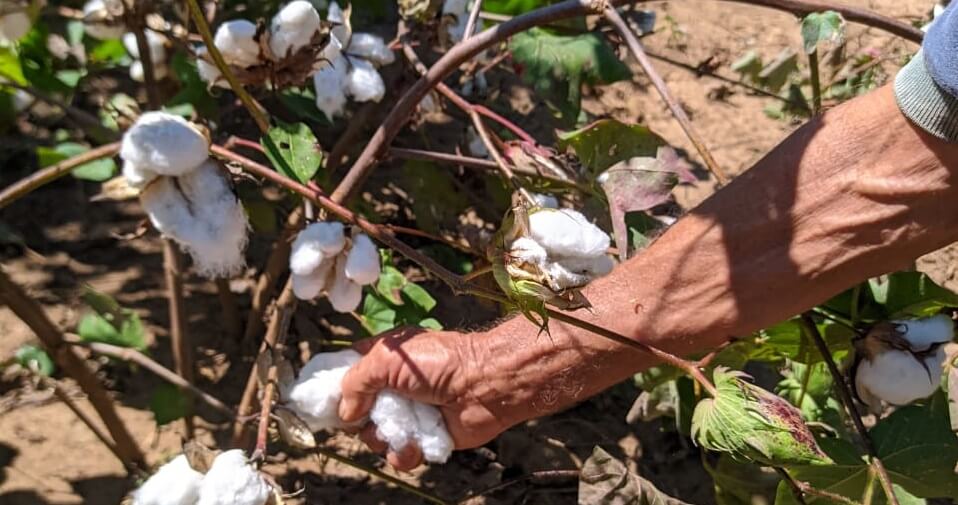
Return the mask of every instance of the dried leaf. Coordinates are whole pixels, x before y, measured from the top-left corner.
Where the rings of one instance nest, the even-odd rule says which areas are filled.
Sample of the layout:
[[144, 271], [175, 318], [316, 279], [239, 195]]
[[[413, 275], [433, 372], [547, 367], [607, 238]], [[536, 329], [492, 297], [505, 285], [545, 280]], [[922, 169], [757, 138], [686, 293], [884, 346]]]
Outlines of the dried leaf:
[[91, 197], [90, 201], [94, 202], [107, 200], [112, 201], [123, 201], [136, 198], [139, 194], [139, 190], [129, 185], [125, 177], [121, 175], [108, 180], [102, 183], [100, 188], [100, 192]]
[[292, 446], [303, 449], [312, 449], [316, 447], [316, 442], [314, 437], [308, 426], [296, 414], [289, 410], [280, 407], [273, 412], [279, 431], [281, 437], [284, 441]]
[[194, 440], [185, 443], [183, 447], [183, 453], [186, 457], [191, 468], [200, 473], [206, 474], [215, 458], [221, 451], [209, 448]]
[[595, 447], [592, 454], [585, 463], [580, 473], [580, 482], [578, 496], [578, 505], [686, 505], [682, 501], [667, 495], [658, 489], [649, 481], [629, 471], [623, 463], [615, 459], [600, 447]]

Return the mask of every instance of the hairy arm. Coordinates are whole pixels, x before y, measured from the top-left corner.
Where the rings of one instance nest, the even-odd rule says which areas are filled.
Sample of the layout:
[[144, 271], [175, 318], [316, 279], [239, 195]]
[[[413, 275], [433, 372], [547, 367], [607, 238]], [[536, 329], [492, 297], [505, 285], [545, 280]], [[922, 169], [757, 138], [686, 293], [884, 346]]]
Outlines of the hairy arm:
[[[578, 317], [682, 356], [707, 350], [733, 337], [744, 335], [797, 314], [861, 280], [907, 266], [915, 258], [958, 239], [958, 149], [914, 127], [901, 113], [888, 86], [832, 109], [799, 129], [747, 172], [679, 221], [651, 246], [584, 290], [596, 313], [577, 312]], [[568, 407], [654, 364], [653, 358], [578, 328], [552, 321], [550, 338], [522, 318], [514, 318], [484, 333], [463, 334], [446, 332], [387, 337], [367, 346], [368, 356], [346, 376], [341, 414], [353, 420], [363, 416], [378, 390], [388, 387], [440, 406], [459, 448], [477, 446], [518, 422]], [[395, 465], [406, 468], [418, 462], [416, 453], [389, 456]]]

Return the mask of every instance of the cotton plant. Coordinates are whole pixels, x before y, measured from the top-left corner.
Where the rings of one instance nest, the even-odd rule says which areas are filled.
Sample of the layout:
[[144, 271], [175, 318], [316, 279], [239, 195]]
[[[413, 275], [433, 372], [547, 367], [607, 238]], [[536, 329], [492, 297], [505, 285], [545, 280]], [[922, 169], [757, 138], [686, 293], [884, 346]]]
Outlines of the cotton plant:
[[132, 505], [265, 505], [272, 494], [272, 488], [265, 478], [253, 467], [241, 450], [230, 450], [218, 454], [204, 474], [192, 468], [186, 454], [179, 455], [163, 466], [140, 486], [132, 495]]
[[[447, 461], [455, 446], [440, 413], [436, 407], [407, 399], [394, 392], [386, 390], [379, 393], [370, 411], [369, 418], [377, 427], [376, 436], [396, 452], [410, 445], [414, 445], [421, 449], [425, 461], [440, 463]], [[294, 383], [288, 388], [283, 400], [283, 407], [292, 411], [313, 431], [336, 430], [348, 426], [339, 417], [338, 406], [342, 396], [341, 382], [349, 368], [359, 361], [361, 357], [357, 352], [350, 350], [317, 354], [303, 367]]]
[[[145, 29], [145, 35], [155, 79], [164, 79], [168, 74], [168, 57], [167, 46], [170, 41], [162, 34], [150, 29]], [[133, 60], [129, 70], [131, 79], [137, 82], [145, 82], [145, 71], [135, 33], [128, 32], [122, 35], [122, 41], [126, 50]]]
[[350, 239], [346, 237], [344, 226], [337, 222], [317, 222], [309, 225], [298, 234], [292, 245], [290, 264], [294, 294], [304, 300], [314, 299], [324, 292], [335, 311], [347, 313], [357, 309], [362, 299], [362, 287], [376, 282], [381, 270], [378, 250], [370, 238], [362, 233], [353, 233]]
[[929, 318], [906, 320], [896, 320], [878, 324], [862, 339], [855, 344], [860, 359], [854, 369], [855, 388], [860, 399], [875, 413], [882, 412], [882, 402], [897, 406], [904, 405], [929, 397], [939, 388], [946, 355], [944, 344], [954, 341], [954, 323], [948, 315], [937, 315]]
[[119, 153], [123, 161], [123, 175], [129, 185], [140, 190], [140, 200], [154, 227], [164, 235], [171, 238], [190, 254], [199, 273], [207, 277], [224, 277], [238, 273], [245, 264], [244, 254], [248, 239], [249, 224], [243, 207], [233, 192], [228, 179], [215, 161], [208, 157], [209, 139], [205, 131], [176, 115], [156, 111], [144, 113], [124, 135]]

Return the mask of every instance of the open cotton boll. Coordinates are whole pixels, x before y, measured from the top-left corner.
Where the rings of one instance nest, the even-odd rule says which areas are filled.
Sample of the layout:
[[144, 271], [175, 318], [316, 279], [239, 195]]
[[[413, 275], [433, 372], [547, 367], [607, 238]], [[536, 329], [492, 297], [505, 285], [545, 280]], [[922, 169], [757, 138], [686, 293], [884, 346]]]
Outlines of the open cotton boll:
[[601, 277], [610, 273], [614, 267], [614, 261], [608, 256], [603, 254], [599, 256], [579, 258], [578, 257], [558, 259], [556, 262], [560, 264], [565, 268], [573, 272], [576, 272], [591, 276], [593, 278]]
[[173, 239], [190, 254], [200, 275], [211, 278], [228, 276], [237, 273], [245, 264], [244, 253], [248, 238], [248, 221], [242, 206], [232, 191], [227, 180], [214, 162], [207, 162], [186, 175], [178, 178], [163, 177], [150, 184], [141, 194], [141, 202], [154, 226], [163, 234]]
[[270, 27], [270, 50], [276, 58], [284, 58], [311, 43], [313, 37], [320, 28], [321, 20], [317, 10], [306, 0], [296, 0], [284, 6], [273, 18]]
[[424, 459], [429, 462], [445, 463], [454, 448], [454, 444], [446, 428], [440, 412], [437, 408], [407, 399], [390, 390], [384, 390], [379, 393], [369, 415], [370, 419], [376, 426], [376, 437], [388, 444], [393, 451], [399, 451], [411, 444], [417, 445], [422, 451]]
[[201, 485], [197, 505], [264, 505], [272, 494], [270, 486], [263, 477], [248, 461], [242, 450], [234, 449], [219, 454], [214, 460]]
[[355, 100], [359, 102], [367, 102], [369, 101], [378, 102], [385, 96], [385, 85], [379, 73], [372, 64], [365, 60], [358, 58], [350, 59], [351, 67], [346, 77], [346, 91]]
[[142, 169], [147, 169], [162, 175], [179, 176], [192, 170], [208, 159], [209, 142], [201, 132], [181, 117], [161, 111], [151, 111], [141, 115], [131, 128], [124, 134], [119, 155], [125, 160], [135, 164]]
[[[147, 43], [150, 49], [151, 61], [155, 66], [159, 66], [158, 64], [166, 61], [166, 46], [167, 40], [165, 36], [152, 30], [147, 29], [145, 32]], [[129, 55], [133, 58], [139, 60], [141, 57], [135, 34], [129, 31], [122, 36], [122, 41]]]
[[12, 42], [18, 40], [28, 33], [31, 27], [31, 20], [28, 14], [24, 11], [15, 11], [0, 17], [0, 39], [4, 39]]
[[569, 258], [556, 261], [546, 264], [544, 269], [550, 280], [551, 288], [557, 291], [573, 288], [580, 288], [599, 277], [609, 274], [614, 266], [612, 259], [607, 256], [599, 256], [588, 258]]
[[293, 273], [300, 274], [306, 274], [316, 270], [326, 258], [332, 258], [344, 249], [346, 239], [342, 223], [336, 222], [317, 222], [309, 225], [298, 234], [291, 247], [290, 268]]
[[418, 424], [416, 439], [426, 461], [442, 463], [447, 461], [453, 450], [455, 444], [445, 426], [441, 413], [436, 407], [418, 402], [413, 402]]
[[939, 388], [942, 372], [942, 364], [946, 358], [944, 348], [940, 347], [931, 355], [925, 358], [923, 362], [909, 352], [904, 351], [890, 350], [879, 354], [871, 360], [863, 359], [858, 366], [855, 378], [856, 388], [863, 399], [870, 395], [893, 405], [905, 405], [931, 395]]
[[134, 188], [141, 189], [154, 180], [158, 175], [151, 170], [142, 168], [133, 163], [125, 161], [122, 168], [122, 173], [128, 185]]
[[385, 43], [382, 37], [373, 34], [365, 33], [353, 33], [348, 47], [346, 51], [349, 55], [361, 57], [371, 62], [377, 66], [389, 65], [395, 61], [395, 56], [393, 52]]
[[532, 239], [527, 237], [520, 237], [512, 242], [509, 253], [513, 258], [522, 262], [540, 266], [545, 264], [547, 260], [547, 253], [544, 248]]
[[214, 43], [221, 53], [226, 63], [240, 67], [250, 67], [260, 63], [260, 47], [255, 38], [257, 28], [255, 24], [247, 20], [239, 19], [225, 22], [218, 27], [214, 39]]
[[341, 399], [341, 383], [345, 374], [351, 366], [360, 360], [361, 356], [352, 350], [316, 354], [301, 370], [296, 381], [289, 390], [285, 405], [295, 412], [309, 427], [313, 432], [338, 428], [344, 425], [338, 414], [338, 406]]
[[529, 215], [531, 238], [544, 247], [550, 256], [561, 257], [589, 257], [605, 255], [610, 243], [610, 238], [605, 232], [590, 222], [580, 213], [571, 209], [554, 210], [550, 209], [543, 209]]
[[950, 317], [944, 314], [940, 314], [935, 316], [922, 319], [890, 321], [891, 323], [897, 325], [905, 332], [904, 337], [909, 343], [913, 351], [923, 351], [928, 349], [933, 345], [952, 341], [954, 338], [954, 322]]
[[313, 77], [317, 108], [330, 120], [343, 114], [347, 101], [345, 86], [348, 67], [348, 63], [341, 53], [332, 59], [330, 63], [316, 72]]
[[191, 468], [185, 455], [181, 454], [162, 466], [133, 493], [132, 500], [132, 505], [191, 505], [196, 503], [203, 475]]
[[347, 256], [345, 267], [345, 275], [350, 279], [358, 284], [363, 285], [371, 284], [377, 281], [381, 272], [380, 257], [377, 247], [367, 235], [363, 234], [358, 234], [353, 237], [352, 246]]
[[336, 259], [335, 270], [331, 284], [327, 289], [327, 296], [332, 306], [337, 312], [346, 313], [351, 312], [357, 309], [362, 300], [362, 286], [351, 280], [347, 277], [345, 271], [346, 259], [344, 255], [339, 255]]
[[298, 299], [305, 300], [311, 300], [315, 298], [326, 288], [328, 269], [322, 269], [306, 274], [291, 273], [292, 283], [292, 287], [294, 294]]

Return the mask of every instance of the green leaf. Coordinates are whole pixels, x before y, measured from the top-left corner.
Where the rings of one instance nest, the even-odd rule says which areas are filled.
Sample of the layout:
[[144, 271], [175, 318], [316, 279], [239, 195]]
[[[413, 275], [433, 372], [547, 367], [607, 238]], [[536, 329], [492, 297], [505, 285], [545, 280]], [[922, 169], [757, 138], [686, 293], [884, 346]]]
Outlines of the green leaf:
[[803, 20], [801, 24], [801, 32], [803, 40], [803, 47], [806, 53], [810, 54], [816, 50], [819, 43], [826, 42], [840, 45], [844, 38], [844, 21], [841, 15], [833, 10], [821, 12], [814, 12], [807, 15]]
[[365, 329], [374, 336], [386, 331], [390, 330], [396, 327], [396, 311], [390, 303], [380, 296], [374, 293], [367, 293], [364, 299], [361, 315], [362, 323]]
[[402, 288], [402, 297], [409, 300], [417, 307], [425, 313], [430, 312], [437, 304], [436, 300], [422, 287], [412, 282], [407, 282]]
[[292, 124], [279, 122], [276, 126], [272, 126], [261, 142], [266, 151], [267, 156], [273, 165], [279, 168], [280, 172], [304, 184], [308, 183], [317, 172], [322, 161], [322, 154], [318, 141], [309, 127], [303, 123]]
[[55, 372], [55, 366], [52, 360], [44, 349], [31, 345], [23, 345], [15, 353], [15, 359], [19, 365], [29, 370], [36, 369], [41, 375], [50, 376]]
[[[94, 64], [101, 64], [115, 66], [127, 63], [127, 53], [120, 39], [107, 39], [109, 40], [96, 41], [92, 44], [92, 48], [87, 51], [90, 62]], [[174, 57], [174, 66], [177, 57]]]
[[277, 219], [276, 204], [261, 200], [245, 201], [243, 203], [251, 225], [254, 231], [265, 234], [271, 234], [277, 232]]
[[898, 272], [879, 278], [870, 280], [868, 284], [875, 302], [884, 307], [885, 314], [887, 318], [902, 317], [925, 317], [939, 313], [945, 308], [958, 307], [958, 295], [951, 291], [937, 284], [925, 274], [920, 272]]
[[635, 157], [655, 157], [660, 146], [668, 145], [662, 138], [643, 125], [623, 123], [614, 119], [602, 119], [574, 131], [558, 133], [557, 147], [562, 150], [572, 149], [583, 165], [588, 168], [594, 177], [618, 162], [628, 160]]
[[487, 0], [483, 2], [483, 10], [495, 13], [509, 15], [518, 15], [556, 2], [556, 0]]
[[279, 98], [284, 106], [301, 120], [309, 120], [321, 125], [331, 125], [334, 121], [327, 117], [317, 108], [315, 94], [311, 87], [304, 88], [288, 88], [284, 90], [279, 94]]
[[591, 33], [573, 36], [555, 35], [541, 28], [534, 28], [513, 36], [510, 42], [510, 51], [524, 81], [532, 85], [559, 113], [564, 124], [573, 125], [579, 117], [582, 85], [606, 84], [631, 78], [631, 70], [619, 60], [615, 52], [601, 36]]
[[[38, 162], [41, 167], [46, 167], [86, 152], [90, 149], [83, 145], [72, 142], [63, 142], [51, 148], [42, 146], [36, 148]], [[75, 178], [97, 182], [101, 182], [111, 178], [117, 173], [117, 166], [113, 158], [103, 158], [80, 165], [71, 172]]]
[[667, 495], [658, 489], [649, 481], [630, 471], [622, 462], [615, 459], [600, 447], [596, 446], [580, 471], [580, 480], [578, 492], [578, 505], [617, 505], [621, 504], [638, 505], [686, 505], [682, 501]]
[[185, 417], [189, 411], [189, 403], [188, 399], [177, 387], [170, 384], [165, 383], [158, 386], [154, 391], [150, 400], [150, 409], [154, 413], [155, 421], [159, 427], [181, 418]]
[[780, 478], [776, 472], [770, 468], [737, 461], [730, 457], [722, 455], [713, 467], [706, 462], [705, 468], [711, 476], [715, 486], [715, 496], [717, 505], [749, 505], [761, 503], [770, 503], [775, 494]]
[[26, 85], [27, 81], [23, 73], [18, 55], [12, 47], [0, 47], [0, 77], [15, 84]]
[[714, 370], [713, 377], [718, 397], [701, 400], [696, 407], [692, 421], [692, 438], [703, 448], [735, 457], [775, 466], [802, 464], [827, 464], [829, 460], [819, 447], [810, 431], [801, 418], [801, 413], [785, 400], [745, 380], [745, 374], [720, 367]]
[[449, 170], [441, 168], [430, 162], [418, 161], [407, 161], [402, 168], [402, 186], [413, 198], [411, 207], [415, 216], [417, 227], [430, 233], [439, 233], [442, 228], [458, 226], [457, 216], [469, 206], [469, 202], [460, 190], [455, 185]]
[[86, 286], [82, 298], [95, 311], [84, 316], [78, 325], [77, 332], [83, 340], [93, 342], [101, 342], [113, 345], [132, 348], [141, 351], [146, 349], [145, 332], [140, 318], [134, 311], [122, 308], [112, 297]]
[[375, 291], [394, 305], [401, 305], [403, 302], [401, 296], [401, 292], [407, 281], [402, 273], [392, 265], [384, 264], [379, 278], [375, 286]]
[[443, 328], [442, 324], [437, 320], [433, 318], [425, 318], [418, 322], [419, 326], [425, 328], [435, 330], [442, 330]]

